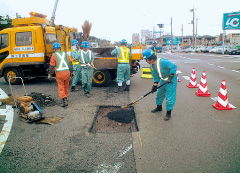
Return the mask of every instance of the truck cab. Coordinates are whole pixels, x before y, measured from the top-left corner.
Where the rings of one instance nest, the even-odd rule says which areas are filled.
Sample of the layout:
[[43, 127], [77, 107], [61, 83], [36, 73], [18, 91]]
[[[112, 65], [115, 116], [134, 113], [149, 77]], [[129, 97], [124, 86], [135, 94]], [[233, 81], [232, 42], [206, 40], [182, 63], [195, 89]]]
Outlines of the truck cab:
[[[11, 77], [16, 77], [29, 78], [39, 76], [46, 76], [49, 62], [53, 51], [52, 46], [53, 43], [57, 42], [56, 35], [54, 27], [49, 26], [49, 21], [44, 18], [33, 16], [26, 18], [19, 18], [13, 19], [12, 23], [13, 27], [5, 29], [0, 32], [0, 77], [4, 76], [7, 83]], [[10, 80], [11, 84], [17, 84], [20, 82], [20, 78], [15, 78]]]

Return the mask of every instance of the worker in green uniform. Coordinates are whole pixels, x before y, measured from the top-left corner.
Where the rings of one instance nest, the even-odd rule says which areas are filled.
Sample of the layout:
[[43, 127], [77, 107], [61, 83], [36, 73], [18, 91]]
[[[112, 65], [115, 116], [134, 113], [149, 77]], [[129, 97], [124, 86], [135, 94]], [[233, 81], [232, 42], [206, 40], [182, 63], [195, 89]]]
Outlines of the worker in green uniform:
[[90, 95], [90, 93], [92, 84], [94, 68], [94, 63], [93, 65], [94, 60], [94, 56], [92, 51], [87, 49], [90, 47], [87, 41], [83, 41], [81, 45], [83, 50], [80, 50], [78, 53], [77, 58], [80, 62], [82, 77], [82, 86], [86, 95], [89, 99]]
[[[115, 49], [111, 52], [111, 55], [116, 56], [117, 56], [118, 60], [117, 74], [118, 90], [115, 92], [119, 93], [121, 93], [124, 91], [122, 90], [129, 91], [130, 89], [130, 61], [131, 53], [129, 49], [128, 47], [127, 49], [127, 43], [126, 39], [122, 39], [121, 42], [121, 46]], [[123, 89], [123, 84], [124, 80], [126, 83], [126, 87], [127, 88]]]
[[[154, 83], [152, 87], [153, 92], [157, 91], [156, 98], [156, 103], [157, 107], [150, 112], [154, 113], [162, 111], [162, 106], [164, 99], [166, 99], [166, 103], [165, 104], [167, 112], [165, 117], [164, 118], [165, 121], [170, 120], [171, 116], [171, 113], [175, 104], [176, 98], [177, 83], [178, 83], [176, 74], [177, 66], [173, 63], [169, 61], [166, 59], [161, 58], [157, 58], [157, 57], [153, 51], [149, 49], [147, 49], [142, 54], [147, 63], [150, 64], [152, 74]], [[158, 89], [156, 88], [166, 82], [168, 83]]]

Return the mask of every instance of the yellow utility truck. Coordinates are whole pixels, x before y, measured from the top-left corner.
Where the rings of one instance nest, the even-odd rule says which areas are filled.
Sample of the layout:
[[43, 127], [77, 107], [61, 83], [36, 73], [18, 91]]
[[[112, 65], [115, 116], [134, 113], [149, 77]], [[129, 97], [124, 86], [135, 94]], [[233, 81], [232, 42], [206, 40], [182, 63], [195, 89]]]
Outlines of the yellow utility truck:
[[[112, 80], [115, 80], [117, 76], [117, 71], [118, 61], [117, 57], [113, 57], [110, 52], [116, 48], [114, 47], [104, 47], [102, 48], [91, 48], [95, 55], [95, 59], [94, 64], [96, 68], [94, 71], [93, 78], [93, 85], [101, 87], [102, 86], [108, 86]], [[142, 47], [141, 45], [137, 43], [133, 43], [129, 48], [130, 48], [132, 55], [130, 62], [131, 71], [131, 75], [137, 73], [140, 67], [139, 61], [142, 60]]]
[[[0, 77], [4, 77], [7, 83], [10, 77], [21, 77], [25, 79], [34, 77], [47, 76], [50, 60], [53, 51], [52, 47], [53, 43], [58, 42], [62, 45], [62, 50], [68, 53], [72, 52], [71, 51], [71, 40], [76, 38], [77, 29], [65, 27], [61, 25], [51, 26], [49, 20], [46, 19], [46, 15], [41, 14], [34, 12], [29, 13], [32, 16], [25, 18], [17, 18], [12, 20], [12, 27], [0, 31]], [[21, 83], [20, 78], [15, 78], [10, 80], [11, 84], [17, 84]]]

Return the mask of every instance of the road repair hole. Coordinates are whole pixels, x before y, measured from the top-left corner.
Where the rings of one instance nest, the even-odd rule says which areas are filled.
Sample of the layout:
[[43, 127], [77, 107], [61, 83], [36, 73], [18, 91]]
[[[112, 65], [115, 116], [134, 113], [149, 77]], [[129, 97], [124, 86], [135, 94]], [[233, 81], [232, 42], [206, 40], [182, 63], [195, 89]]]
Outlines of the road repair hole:
[[138, 127], [134, 110], [134, 107], [125, 108], [121, 108], [121, 106], [99, 106], [97, 110], [96, 114], [91, 127], [89, 130], [90, 133], [129, 133], [139, 131]]

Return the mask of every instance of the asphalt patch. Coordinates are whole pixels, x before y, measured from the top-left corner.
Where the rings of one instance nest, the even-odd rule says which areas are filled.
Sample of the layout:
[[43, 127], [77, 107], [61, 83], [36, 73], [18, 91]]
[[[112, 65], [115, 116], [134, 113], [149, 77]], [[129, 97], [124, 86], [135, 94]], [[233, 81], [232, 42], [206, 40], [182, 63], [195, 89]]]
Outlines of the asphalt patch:
[[90, 133], [129, 133], [139, 131], [138, 127], [134, 110], [134, 107], [124, 108], [119, 107], [121, 106], [99, 106], [97, 110], [96, 114], [91, 127], [89, 130]]

